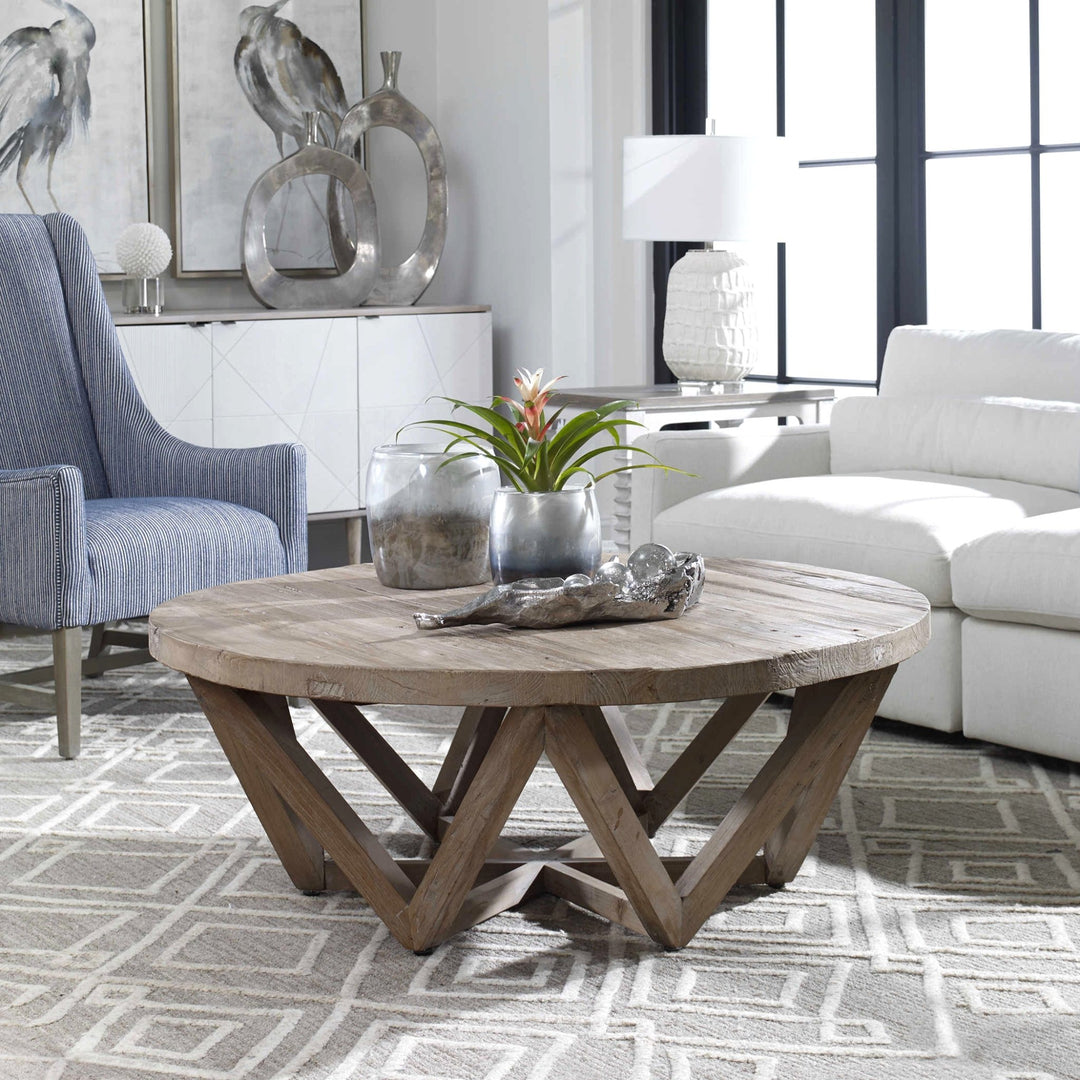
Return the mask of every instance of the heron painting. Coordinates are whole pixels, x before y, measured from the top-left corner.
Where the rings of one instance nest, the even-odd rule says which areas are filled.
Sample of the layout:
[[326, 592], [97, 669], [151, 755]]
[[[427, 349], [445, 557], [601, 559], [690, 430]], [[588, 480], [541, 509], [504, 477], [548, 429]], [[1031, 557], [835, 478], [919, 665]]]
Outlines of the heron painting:
[[29, 26], [19, 28], [0, 41], [0, 176], [14, 167], [17, 185], [31, 213], [37, 213], [23, 183], [32, 159], [47, 162], [47, 190], [54, 209], [61, 210], [52, 189], [52, 174], [57, 154], [68, 143], [76, 125], [85, 135], [92, 108], [89, 79], [90, 53], [97, 38], [93, 23], [73, 4], [60, 0], [46, 0], [63, 15], [48, 27]]
[[102, 273], [116, 273], [119, 269], [111, 248], [125, 225], [149, 218], [146, 105], [144, 0], [5, 0], [0, 5], [0, 212], [45, 213], [60, 209], [77, 216], [88, 234]]
[[313, 40], [305, 36], [296, 24], [276, 14], [292, 0], [277, 0], [270, 6], [249, 6], [240, 13], [240, 37], [234, 56], [234, 65], [238, 82], [255, 111], [274, 134], [279, 155], [285, 157], [283, 139], [288, 135], [299, 148], [303, 143], [305, 131], [304, 111], [320, 111], [322, 118], [322, 135], [327, 145], [333, 145], [340, 123], [349, 107], [339, 75], [329, 55]]
[[[362, 97], [362, 18], [359, 0], [274, 0], [252, 5], [249, 0], [173, 0], [173, 55], [176, 84], [174, 143], [179, 216], [178, 258], [180, 273], [217, 273], [239, 269], [241, 218], [250, 186], [272, 164], [296, 151], [305, 142], [304, 112], [320, 111], [322, 140], [331, 145], [347, 108]], [[320, 177], [301, 181], [300, 198], [291, 198], [287, 187], [268, 222], [267, 235], [274, 237], [273, 263], [280, 268], [303, 269], [333, 267], [325, 221], [325, 181]]]

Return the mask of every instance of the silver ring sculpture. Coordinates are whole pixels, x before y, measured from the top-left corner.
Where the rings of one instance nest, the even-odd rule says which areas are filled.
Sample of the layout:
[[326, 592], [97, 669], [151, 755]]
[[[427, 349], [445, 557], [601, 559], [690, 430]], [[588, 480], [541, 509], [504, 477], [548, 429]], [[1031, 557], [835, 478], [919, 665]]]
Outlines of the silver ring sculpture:
[[[305, 112], [306, 144], [291, 156], [277, 163], [260, 176], [249, 192], [244, 208], [241, 251], [241, 265], [248, 286], [259, 301], [269, 308], [343, 308], [359, 306], [370, 293], [378, 275], [381, 254], [374, 197], [366, 172], [354, 158], [318, 144], [318, 112]], [[309, 175], [327, 175], [339, 181], [349, 193], [354, 210], [358, 239], [351, 246], [350, 257], [338, 266], [339, 274], [331, 277], [293, 277], [282, 274], [270, 263], [265, 232], [267, 213], [275, 194], [289, 182]], [[340, 185], [331, 182], [331, 191]]]
[[[439, 137], [431, 121], [397, 90], [397, 81], [401, 52], [381, 52], [385, 81], [379, 90], [353, 107], [342, 120], [334, 149], [357, 159], [363, 135], [373, 127], [388, 126], [400, 130], [412, 139], [421, 154], [427, 177], [427, 205], [425, 225], [419, 244], [412, 254], [396, 267], [381, 267], [367, 303], [409, 306], [421, 296], [432, 280], [444, 247], [447, 227], [448, 197], [445, 154]], [[336, 194], [332, 189], [328, 205], [335, 262], [340, 271], [352, 264], [356, 243], [349, 237]]]

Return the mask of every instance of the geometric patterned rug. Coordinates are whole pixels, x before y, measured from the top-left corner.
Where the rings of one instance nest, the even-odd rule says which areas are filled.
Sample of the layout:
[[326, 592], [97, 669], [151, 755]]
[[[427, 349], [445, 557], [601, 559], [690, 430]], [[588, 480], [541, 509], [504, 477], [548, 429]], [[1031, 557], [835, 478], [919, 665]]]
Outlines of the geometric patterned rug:
[[[837, 1077], [882, 1080], [1076, 1080], [1080, 1075], [1080, 770], [1077, 766], [893, 724], [875, 724], [800, 875], [782, 891], [736, 891], [686, 948], [676, 954], [548, 896], [464, 932], [423, 958], [399, 946], [357, 896], [340, 893], [308, 897], [291, 888], [182, 677], [153, 664], [87, 682], [82, 757], [69, 763], [57, 758], [54, 720], [0, 706], [0, 1078], [15, 1080], [106, 1080], [148, 1078], [360, 1080], [818, 1080]], [[693, 853], [784, 731], [786, 709], [768, 703], [659, 836], [670, 854]], [[314, 712], [306, 707], [295, 714], [299, 739], [388, 846], [405, 855], [418, 852], [410, 823]], [[427, 781], [434, 777], [451, 732], [447, 711], [379, 708], [367, 714]], [[696, 703], [625, 710], [646, 759], [658, 768], [681, 750], [715, 706]], [[507, 828], [536, 840], [582, 829], [550, 770], [535, 774]], [[1, 660], [26, 662], [36, 644], [5, 644]]]

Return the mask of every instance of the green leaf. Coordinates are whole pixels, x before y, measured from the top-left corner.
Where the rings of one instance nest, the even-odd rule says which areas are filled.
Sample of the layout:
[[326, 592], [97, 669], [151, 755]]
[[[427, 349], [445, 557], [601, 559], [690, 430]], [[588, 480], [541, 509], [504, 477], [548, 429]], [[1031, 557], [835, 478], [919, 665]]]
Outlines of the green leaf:
[[571, 477], [578, 473], [582, 473], [589, 477], [592, 483], [595, 483], [595, 476], [588, 470], [578, 466], [571, 466], [562, 473], [556, 480], [551, 490], [564, 490], [566, 484]]
[[[508, 442], [521, 448], [524, 446], [524, 438], [514, 423], [492, 408], [460, 402], [455, 402], [455, 410], [459, 407], [465, 408], [480, 418], [488, 421], [495, 430]], [[455, 400], [447, 398], [448, 402]]]
[[449, 434], [453, 432], [465, 432], [476, 438], [501, 449], [515, 458], [519, 457], [517, 446], [508, 442], [495, 433], [463, 422], [447, 419], [417, 421], [404, 426], [399, 432], [415, 426], [421, 426]]
[[620, 472], [629, 471], [637, 469], [661, 469], [681, 473], [685, 475], [691, 476], [696, 474], [687, 473], [683, 470], [672, 467], [656, 462], [627, 465], [618, 468], [609, 470], [596, 476], [594, 481], [598, 482], [608, 476], [614, 475]]

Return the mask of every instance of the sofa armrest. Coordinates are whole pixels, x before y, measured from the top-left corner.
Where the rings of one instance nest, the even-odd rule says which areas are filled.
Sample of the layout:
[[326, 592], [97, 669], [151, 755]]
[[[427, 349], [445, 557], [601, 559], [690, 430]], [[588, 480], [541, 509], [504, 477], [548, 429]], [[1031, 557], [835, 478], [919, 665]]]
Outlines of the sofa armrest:
[[0, 471], [0, 621], [43, 631], [85, 625], [90, 617], [90, 578], [86, 541], [84, 488], [81, 471], [70, 464]]
[[827, 474], [830, 470], [829, 430], [827, 425], [801, 425], [754, 431], [738, 428], [703, 431], [664, 431], [642, 435], [633, 442], [651, 452], [663, 463], [695, 475], [688, 476], [659, 469], [637, 469], [631, 475], [631, 549], [651, 540], [653, 520], [661, 511], [692, 496], [715, 489], [782, 477]]
[[155, 423], [150, 431], [132, 442], [138, 456], [109, 472], [115, 495], [131, 497], [170, 496], [205, 498], [235, 503], [259, 511], [276, 523], [285, 549], [288, 573], [307, 570], [307, 515], [306, 452], [303, 444], [287, 443], [245, 448], [210, 448], [185, 442], [167, 433]]

